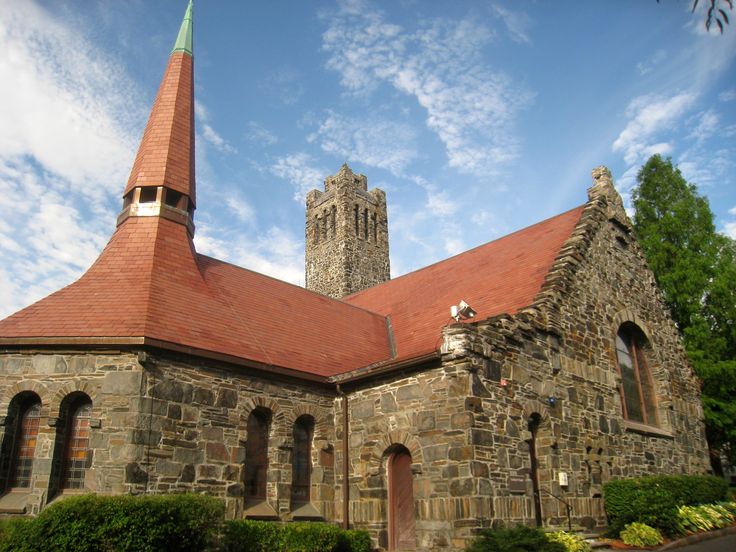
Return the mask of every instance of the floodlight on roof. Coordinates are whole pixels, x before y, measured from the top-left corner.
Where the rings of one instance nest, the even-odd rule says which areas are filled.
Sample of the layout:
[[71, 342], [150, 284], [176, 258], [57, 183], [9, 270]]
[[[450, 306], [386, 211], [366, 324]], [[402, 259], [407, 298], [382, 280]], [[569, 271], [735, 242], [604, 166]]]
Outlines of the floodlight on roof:
[[461, 300], [458, 305], [452, 305], [450, 310], [451, 312], [451, 316], [457, 321], [473, 318], [477, 313], [473, 308], [463, 300]]

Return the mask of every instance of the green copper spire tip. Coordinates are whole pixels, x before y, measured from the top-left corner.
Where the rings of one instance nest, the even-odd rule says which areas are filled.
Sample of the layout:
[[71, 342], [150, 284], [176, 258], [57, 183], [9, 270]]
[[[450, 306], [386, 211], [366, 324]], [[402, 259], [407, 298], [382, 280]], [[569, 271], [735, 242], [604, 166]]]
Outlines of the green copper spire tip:
[[192, 0], [190, 0], [184, 16], [184, 19], [181, 26], [172, 52], [183, 52], [187, 53], [191, 56], [193, 56], [193, 20], [192, 16], [193, 4]]

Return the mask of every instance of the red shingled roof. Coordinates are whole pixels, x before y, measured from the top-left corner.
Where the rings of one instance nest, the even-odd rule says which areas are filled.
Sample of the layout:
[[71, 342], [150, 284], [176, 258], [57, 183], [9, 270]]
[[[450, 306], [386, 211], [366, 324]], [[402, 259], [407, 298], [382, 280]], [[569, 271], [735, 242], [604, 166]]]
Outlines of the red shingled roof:
[[390, 347], [384, 317], [254, 272], [195, 253], [184, 225], [157, 217], [130, 217], [121, 224], [96, 262], [78, 281], [0, 322], [0, 335], [6, 343], [17, 338], [104, 338], [120, 338], [143, 337], [205, 352], [210, 352], [320, 376], [329, 376], [390, 358]]
[[193, 57], [185, 52], [172, 52], [148, 121], [123, 196], [137, 186], [165, 186], [189, 196], [193, 204], [196, 204], [195, 188], [193, 65]]
[[345, 302], [389, 317], [393, 330], [398, 361], [418, 357], [439, 349], [442, 327], [455, 322], [450, 316], [450, 307], [464, 300], [478, 313], [473, 320], [481, 320], [503, 313], [513, 314], [522, 308], [532, 304], [543, 283], [544, 279], [563, 244], [570, 236], [581, 215], [582, 206], [537, 224], [430, 266], [344, 298]]

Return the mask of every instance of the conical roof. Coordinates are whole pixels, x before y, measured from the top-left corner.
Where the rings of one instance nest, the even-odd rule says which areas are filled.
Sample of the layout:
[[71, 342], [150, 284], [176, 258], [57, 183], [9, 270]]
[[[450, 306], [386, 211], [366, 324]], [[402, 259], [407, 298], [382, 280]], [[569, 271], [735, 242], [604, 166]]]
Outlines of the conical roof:
[[196, 205], [194, 143], [194, 96], [192, 34], [193, 30], [192, 5], [190, 1], [149, 117], [124, 193], [126, 196], [134, 187], [164, 186], [188, 196], [193, 206]]

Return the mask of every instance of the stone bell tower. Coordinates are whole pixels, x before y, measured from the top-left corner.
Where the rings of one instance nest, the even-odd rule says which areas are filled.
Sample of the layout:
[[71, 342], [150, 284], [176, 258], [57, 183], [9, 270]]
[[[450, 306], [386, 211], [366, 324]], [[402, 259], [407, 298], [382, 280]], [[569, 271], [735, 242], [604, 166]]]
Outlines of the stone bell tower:
[[387, 212], [385, 193], [379, 189], [367, 190], [367, 176], [354, 174], [345, 163], [336, 175], [327, 177], [324, 183], [325, 192], [314, 189], [306, 197], [306, 288], [334, 298], [339, 298], [389, 280], [390, 276]]

